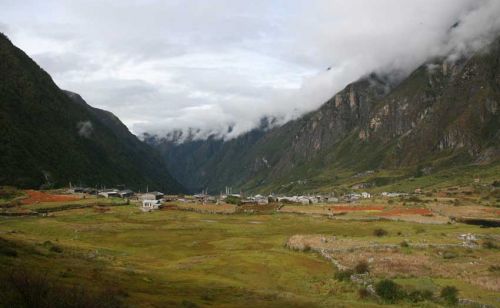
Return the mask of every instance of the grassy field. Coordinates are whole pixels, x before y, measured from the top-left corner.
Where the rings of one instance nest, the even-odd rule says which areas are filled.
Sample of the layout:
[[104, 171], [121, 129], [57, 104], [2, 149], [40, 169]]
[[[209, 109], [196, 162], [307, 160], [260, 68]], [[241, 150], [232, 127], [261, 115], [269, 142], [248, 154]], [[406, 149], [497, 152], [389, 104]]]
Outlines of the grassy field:
[[[4, 279], [9, 280], [9, 274], [23, 268], [35, 273], [42, 273], [58, 284], [68, 286], [82, 284], [89, 290], [115, 294], [121, 304], [150, 307], [175, 306], [254, 306], [265, 307], [288, 306], [326, 306], [363, 307], [380, 305], [376, 299], [359, 299], [357, 285], [334, 280], [335, 266], [315, 252], [300, 252], [286, 248], [285, 244], [290, 237], [297, 234], [322, 234], [368, 242], [379, 239], [373, 236], [373, 229], [382, 228], [390, 234], [380, 241], [395, 243], [407, 238], [413, 241], [456, 241], [456, 236], [464, 232], [499, 235], [498, 229], [487, 229], [462, 224], [446, 225], [423, 225], [414, 223], [385, 221], [363, 222], [331, 220], [326, 217], [279, 213], [271, 214], [244, 214], [222, 215], [197, 213], [189, 211], [169, 210], [143, 213], [133, 206], [111, 206], [104, 212], [94, 208], [76, 209], [53, 213], [47, 217], [0, 218], [0, 236], [4, 250], [0, 250], [0, 272]], [[407, 277], [401, 274], [401, 283], [417, 283], [420, 279], [437, 290], [442, 285], [454, 285], [469, 298], [492, 304], [498, 299], [497, 293], [470, 284], [459, 279], [436, 277]], [[488, 251], [496, 258], [499, 254], [497, 249]], [[399, 302], [398, 306], [412, 304]]]

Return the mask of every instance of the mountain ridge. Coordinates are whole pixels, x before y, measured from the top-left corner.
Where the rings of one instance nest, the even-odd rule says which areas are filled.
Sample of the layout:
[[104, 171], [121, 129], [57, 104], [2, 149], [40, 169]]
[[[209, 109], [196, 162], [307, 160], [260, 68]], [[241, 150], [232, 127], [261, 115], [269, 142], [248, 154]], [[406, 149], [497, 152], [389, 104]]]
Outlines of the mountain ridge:
[[[255, 130], [238, 138], [224, 142], [211, 139], [176, 145], [159, 140], [149, 142], [159, 148], [170, 163], [169, 168], [181, 178], [188, 173], [200, 180], [189, 182], [187, 186], [192, 190], [207, 188], [213, 192], [222, 191], [225, 185], [252, 191], [307, 191], [321, 188], [330, 189], [336, 186], [337, 179], [368, 170], [404, 169], [406, 173], [403, 177], [409, 178], [416, 174], [433, 172], [455, 165], [465, 166], [469, 164], [495, 162], [500, 156], [499, 145], [500, 136], [499, 132], [500, 72], [499, 66], [500, 40], [496, 40], [484, 49], [470, 56], [452, 62], [445, 58], [433, 60], [423, 64], [402, 81], [395, 85], [373, 74], [350, 84], [317, 110], [264, 133]], [[186, 172], [182, 169], [185, 161], [195, 158], [197, 164]], [[293, 185], [286, 187], [289, 183], [309, 181], [309, 185]]]
[[123, 185], [135, 189], [145, 189], [146, 185], [153, 189], [161, 189], [167, 192], [183, 192], [183, 187], [169, 175], [164, 162], [156, 151], [129, 132], [125, 125], [110, 112], [91, 107], [77, 94], [59, 89], [50, 76], [21, 50], [13, 45], [5, 35], [0, 34], [0, 117], [0, 126], [2, 133], [0, 137], [0, 185], [14, 185], [24, 188], [43, 188], [64, 186], [71, 182], [76, 185], [103, 186]]

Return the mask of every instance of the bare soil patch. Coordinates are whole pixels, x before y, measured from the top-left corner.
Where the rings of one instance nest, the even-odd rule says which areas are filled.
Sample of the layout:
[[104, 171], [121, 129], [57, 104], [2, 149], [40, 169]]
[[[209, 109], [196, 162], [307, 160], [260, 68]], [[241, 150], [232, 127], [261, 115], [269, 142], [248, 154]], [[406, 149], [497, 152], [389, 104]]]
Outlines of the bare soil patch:
[[25, 205], [35, 204], [43, 202], [59, 202], [76, 201], [82, 199], [79, 197], [75, 196], [63, 195], [51, 194], [44, 192], [32, 190], [27, 190], [26, 193], [29, 196], [21, 201], [22, 204]]
[[377, 204], [369, 205], [363, 205], [341, 204], [336, 205], [285, 205], [278, 211], [283, 212], [293, 213], [310, 214], [329, 215], [333, 215], [341, 213], [358, 212], [366, 212], [383, 211], [386, 206]]

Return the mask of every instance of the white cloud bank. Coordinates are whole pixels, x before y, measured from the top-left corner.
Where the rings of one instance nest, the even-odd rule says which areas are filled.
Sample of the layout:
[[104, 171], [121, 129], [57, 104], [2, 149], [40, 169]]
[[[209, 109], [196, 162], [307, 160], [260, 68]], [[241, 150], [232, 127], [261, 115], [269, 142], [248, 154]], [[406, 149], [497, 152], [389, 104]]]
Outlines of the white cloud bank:
[[201, 137], [214, 133], [230, 138], [256, 127], [263, 116], [274, 116], [285, 121], [317, 108], [347, 84], [370, 72], [393, 70], [408, 72], [431, 57], [473, 51], [491, 41], [500, 31], [500, 0], [379, 0], [375, 1], [349, 0], [287, 0], [269, 1], [197, 0], [183, 1], [125, 0], [25, 1], [5, 0], [0, 2], [0, 29], [47, 70], [60, 87], [79, 93], [92, 105], [113, 111], [137, 134], [148, 132], [163, 135], [175, 129], [196, 129]]

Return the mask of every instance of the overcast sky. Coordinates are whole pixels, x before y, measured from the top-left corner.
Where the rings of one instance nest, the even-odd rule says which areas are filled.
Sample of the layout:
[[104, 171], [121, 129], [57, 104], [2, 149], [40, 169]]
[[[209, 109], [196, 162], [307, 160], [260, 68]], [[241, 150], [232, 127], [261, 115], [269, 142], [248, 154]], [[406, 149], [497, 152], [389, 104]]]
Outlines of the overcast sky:
[[[491, 40], [500, 28], [500, 0], [263, 0], [259, 1], [235, 0], [108, 0], [43, 0], [0, 0], [0, 30], [51, 74], [61, 88], [79, 93], [91, 105], [112, 111], [136, 134], [146, 132], [164, 134], [174, 129], [201, 128], [200, 137], [214, 131], [229, 138], [255, 127], [263, 116], [270, 115], [287, 120], [317, 108], [350, 82], [373, 71], [403, 70], [407, 72], [433, 56], [474, 50]], [[451, 26], [458, 21], [459, 26], [450, 31]], [[227, 126], [235, 127], [227, 134]]]

